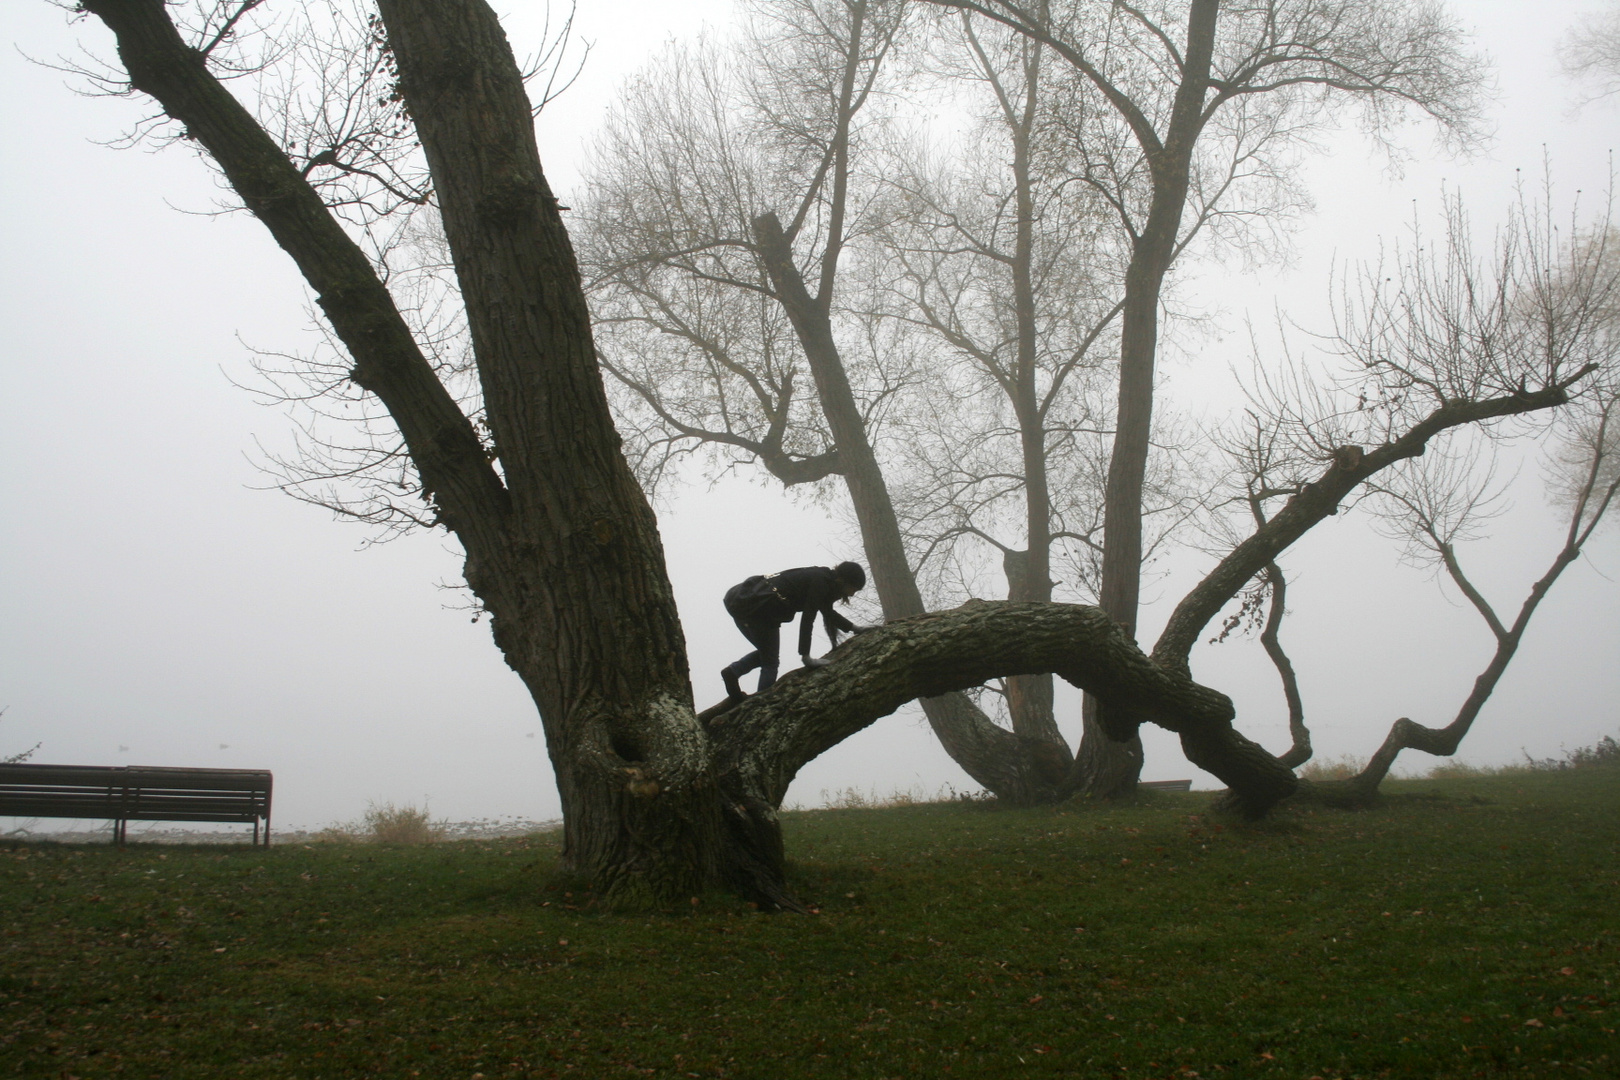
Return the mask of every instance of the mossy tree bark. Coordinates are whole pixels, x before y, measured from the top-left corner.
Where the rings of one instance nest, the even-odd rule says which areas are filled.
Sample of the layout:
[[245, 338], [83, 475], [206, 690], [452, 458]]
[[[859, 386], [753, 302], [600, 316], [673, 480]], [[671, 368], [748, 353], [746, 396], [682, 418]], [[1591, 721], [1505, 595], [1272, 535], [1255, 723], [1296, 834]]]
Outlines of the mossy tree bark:
[[780, 836], [776, 812], [791, 780], [806, 762], [910, 700], [945, 694], [997, 678], [1052, 672], [1106, 703], [1112, 738], [1130, 737], [1141, 722], [1152, 722], [1178, 733], [1189, 759], [1226, 781], [1244, 812], [1258, 816], [1296, 789], [1294, 773], [1232, 728], [1233, 708], [1228, 697], [1154, 664], [1107, 614], [1095, 607], [1063, 604], [972, 601], [959, 608], [900, 620], [850, 639], [832, 653], [829, 667], [792, 673], [767, 692], [703, 714], [715, 743], [716, 779], [726, 803], [727, 822], [736, 840], [728, 849], [727, 875], [743, 893], [790, 904], [780, 889]]

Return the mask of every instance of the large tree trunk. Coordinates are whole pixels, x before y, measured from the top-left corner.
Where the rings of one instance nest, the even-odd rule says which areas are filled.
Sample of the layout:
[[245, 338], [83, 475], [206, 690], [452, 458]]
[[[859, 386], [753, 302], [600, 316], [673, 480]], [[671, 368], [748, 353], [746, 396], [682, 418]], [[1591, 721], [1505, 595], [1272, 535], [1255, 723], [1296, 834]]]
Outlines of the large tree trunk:
[[[1207, 89], [1219, 5], [1217, 0], [1194, 0], [1190, 6], [1182, 76], [1162, 145], [1143, 144], [1153, 189], [1148, 218], [1135, 243], [1126, 276], [1116, 427], [1104, 505], [1104, 548], [1099, 605], [1135, 637], [1140, 599], [1143, 493], [1151, 439], [1159, 305], [1165, 276], [1173, 260], [1188, 189], [1193, 147], [1203, 123], [1202, 108]], [[1115, 796], [1133, 790], [1142, 764], [1141, 742], [1113, 745], [1106, 738], [1110, 724], [1088, 706], [1075, 780], [1081, 791], [1100, 796]]]
[[[386, 289], [298, 170], [174, 31], [161, 0], [87, 0], [86, 7], [114, 29], [134, 87], [151, 95], [213, 155], [246, 204], [297, 262], [355, 361], [352, 377], [390, 409], [442, 519], [467, 549], [466, 579], [493, 616], [495, 640], [538, 704], [564, 804], [567, 859], [618, 901], [664, 901], [721, 878], [761, 902], [792, 905], [783, 884], [776, 810], [794, 774], [809, 759], [912, 698], [947, 696], [990, 679], [1055, 671], [1100, 700], [1109, 736], [1126, 741], [1145, 720], [1176, 730], [1192, 760], [1224, 779], [1247, 812], [1260, 813], [1294, 788], [1293, 774], [1232, 729], [1229, 700], [1188, 680], [1184, 664], [1156, 665], [1102, 610], [1064, 605], [975, 603], [953, 612], [907, 617], [844, 645], [826, 669], [800, 673], [704, 724], [691, 709], [684, 648], [653, 517], [619, 452], [603, 393], [572, 252], [539, 163], [521, 78], [495, 18], [482, 0], [381, 0], [409, 108], [428, 155], [470, 322], [499, 471], [415, 344]], [[988, 772], [1011, 785], [1032, 784], [1020, 754], [1001, 750], [1015, 735], [986, 723], [961, 729], [990, 748]]]
[[442, 523], [454, 531], [466, 550], [466, 580], [493, 617], [494, 638], [538, 705], [564, 806], [567, 859], [617, 898], [664, 897], [691, 892], [713, 878], [723, 836], [704, 736], [692, 712], [684, 646], [653, 517], [621, 455], [603, 392], [573, 254], [537, 157], [530, 108], [516, 64], [493, 13], [479, 0], [385, 0], [381, 5], [405, 96], [428, 157], [469, 318], [500, 473], [495, 472], [471, 424], [436, 377], [375, 272], [285, 153], [209, 71], [205, 57], [182, 41], [160, 0], [93, 0], [85, 6], [113, 29], [133, 87], [150, 95], [210, 152], [246, 205], [297, 263], [355, 362], [351, 378], [382, 401], [396, 421]]
[[601, 380], [573, 251], [540, 166], [528, 99], [508, 44], [491, 10], [477, 0], [381, 0], [380, 7], [401, 75], [401, 87], [428, 158], [468, 317], [495, 447], [512, 497], [505, 545], [491, 553], [469, 551], [468, 582], [492, 614], [494, 637], [533, 695], [542, 717], [565, 813], [564, 859], [615, 898], [655, 900], [699, 889], [713, 876], [721, 836], [705, 741], [692, 710], [684, 646], [653, 515], [618, 448]]
[[692, 711], [684, 645], [653, 514], [621, 453], [608, 408], [572, 247], [540, 165], [528, 98], [506, 39], [489, 7], [475, 0], [379, 0], [405, 99], [427, 155], [478, 362], [487, 417], [511, 496], [505, 543], [496, 553], [470, 552], [468, 581], [492, 615], [495, 638], [530, 690], [541, 713], [565, 811], [564, 859], [617, 894], [665, 896], [698, 887], [710, 876], [718, 835], [704, 739]]

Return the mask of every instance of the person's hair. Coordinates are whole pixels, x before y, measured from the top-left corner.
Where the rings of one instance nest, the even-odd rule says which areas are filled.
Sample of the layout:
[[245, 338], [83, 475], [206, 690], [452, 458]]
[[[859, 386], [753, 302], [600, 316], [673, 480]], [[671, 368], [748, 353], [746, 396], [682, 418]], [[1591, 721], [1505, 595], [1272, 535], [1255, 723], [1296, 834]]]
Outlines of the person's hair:
[[858, 591], [866, 585], [866, 573], [860, 564], [851, 561], [847, 561], [839, 564], [835, 569], [836, 576], [847, 585]]

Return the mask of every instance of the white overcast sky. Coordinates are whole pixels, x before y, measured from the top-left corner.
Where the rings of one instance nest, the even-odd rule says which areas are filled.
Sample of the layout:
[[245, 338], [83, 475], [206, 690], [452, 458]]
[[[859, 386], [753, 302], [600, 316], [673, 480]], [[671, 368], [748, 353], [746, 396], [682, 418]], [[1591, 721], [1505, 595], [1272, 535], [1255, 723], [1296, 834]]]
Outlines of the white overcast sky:
[[[268, 768], [275, 770], [277, 824], [308, 827], [357, 817], [369, 801], [422, 802], [447, 819], [557, 817], [558, 803], [533, 706], [480, 625], [457, 608], [458, 556], [442, 533], [362, 549], [363, 531], [261, 487], [255, 444], [285, 445], [290, 422], [232, 384], [249, 376], [249, 346], [291, 352], [311, 342], [306, 289], [260, 225], [245, 215], [206, 216], [218, 198], [210, 173], [187, 152], [106, 149], [142, 112], [138, 103], [76, 96], [67, 77], [24, 59], [111, 49], [106, 31], [39, 0], [13, 0], [0, 11], [0, 124], [3, 261], [0, 319], [0, 756], [41, 742], [38, 761]], [[1458, 6], [1496, 65], [1495, 141], [1467, 162], [1442, 157], [1414, 130], [1414, 159], [1397, 174], [1349, 132], [1307, 168], [1318, 209], [1297, 224], [1292, 258], [1255, 275], [1225, 269], [1194, 274], [1189, 296], [1218, 319], [1193, 356], [1165, 358], [1172, 396], [1223, 400], [1203, 385], [1246, 359], [1245, 316], [1266, 324], [1280, 302], [1305, 323], [1321, 318], [1328, 268], [1371, 255], [1416, 216], [1433, 220], [1443, 185], [1461, 191], [1482, 223], [1498, 219], [1519, 169], [1538, 177], [1546, 155], [1562, 195], [1601, 200], [1620, 123], [1614, 103], [1571, 112], [1575, 91], [1556, 74], [1554, 43], [1590, 2], [1471, 0]], [[1370, 753], [1396, 716], [1447, 723], [1490, 654], [1489, 634], [1457, 595], [1397, 561], [1395, 548], [1349, 514], [1318, 529], [1287, 556], [1292, 615], [1285, 627], [1321, 755]], [[1460, 756], [1478, 763], [1550, 755], [1620, 729], [1620, 529], [1610, 528], [1558, 585]], [[661, 517], [701, 706], [720, 696], [718, 668], [747, 648], [718, 606], [723, 589], [749, 573], [858, 556], [835, 508], [795, 505], [761, 483], [741, 478], [682, 492]], [[595, 44], [582, 79], [541, 117], [541, 147], [554, 188], [574, 186], [582, 146], [622, 81], [667, 41], [729, 24], [730, 2], [579, 0], [579, 34]], [[875, 793], [973, 788], [911, 711], [885, 719], [808, 766], [788, 801], [812, 806], [846, 788]], [[1560, 540], [1533, 467], [1520, 476], [1513, 512], [1473, 557], [1488, 594], [1514, 610]], [[1273, 672], [1254, 641], [1195, 652], [1195, 675], [1236, 698], [1242, 729], [1278, 751], [1286, 745], [1285, 713]], [[1148, 590], [1147, 640], [1198, 567], [1186, 559]], [[1197, 776], [1168, 734], [1148, 731], [1148, 778]], [[533, 48], [538, 25], [525, 6], [508, 24], [519, 53]]]

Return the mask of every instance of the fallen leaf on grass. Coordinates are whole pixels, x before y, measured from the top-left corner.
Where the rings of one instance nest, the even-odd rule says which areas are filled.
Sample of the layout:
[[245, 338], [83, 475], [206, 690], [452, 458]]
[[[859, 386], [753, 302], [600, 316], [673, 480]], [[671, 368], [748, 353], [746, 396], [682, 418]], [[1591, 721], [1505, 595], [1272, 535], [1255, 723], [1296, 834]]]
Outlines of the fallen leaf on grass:
[[1539, 1019], [1531, 1018], [1524, 1022], [1523, 1026], [1535, 1028], [1543, 1028], [1545, 1025]]

